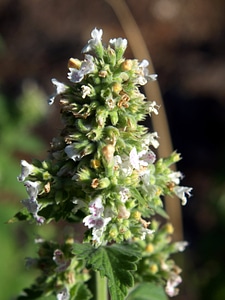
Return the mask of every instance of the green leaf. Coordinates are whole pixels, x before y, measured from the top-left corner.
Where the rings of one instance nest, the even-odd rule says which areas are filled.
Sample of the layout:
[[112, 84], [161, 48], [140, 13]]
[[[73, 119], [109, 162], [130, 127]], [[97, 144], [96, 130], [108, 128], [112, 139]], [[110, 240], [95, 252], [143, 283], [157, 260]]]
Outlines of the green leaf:
[[102, 277], [107, 277], [108, 281], [108, 286], [111, 296], [111, 300], [124, 300], [124, 298], [127, 294], [127, 288], [133, 286], [134, 282], [133, 276], [131, 272], [132, 271], [136, 270], [136, 262], [140, 259], [141, 255], [137, 248], [132, 245], [128, 244], [114, 244], [110, 246], [102, 246], [96, 249], [89, 244], [75, 244], [74, 251], [78, 259], [84, 259], [89, 267], [91, 267], [94, 271], [98, 271]]
[[77, 283], [70, 291], [70, 299], [73, 300], [80, 300], [80, 299], [84, 300], [88, 300], [92, 298], [92, 295], [90, 291], [84, 283]]
[[138, 285], [131, 291], [126, 299], [127, 300], [168, 300], [168, 299], [162, 286], [159, 285], [154, 283], [149, 283], [145, 282]]
[[10, 219], [5, 223], [9, 223], [8, 224], [14, 223], [20, 221], [24, 221], [31, 220], [32, 218], [31, 214], [28, 211], [25, 207], [23, 208]]
[[138, 200], [139, 204], [141, 205], [145, 205], [145, 200], [140, 193], [136, 188], [131, 188], [130, 191], [133, 197], [137, 200]]

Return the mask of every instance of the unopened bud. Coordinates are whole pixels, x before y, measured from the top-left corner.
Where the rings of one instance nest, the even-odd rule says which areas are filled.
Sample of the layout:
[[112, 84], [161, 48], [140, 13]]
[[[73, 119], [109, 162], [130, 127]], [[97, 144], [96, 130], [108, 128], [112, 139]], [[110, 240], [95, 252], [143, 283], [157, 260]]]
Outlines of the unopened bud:
[[115, 146], [111, 144], [109, 144], [105, 146], [102, 149], [102, 153], [104, 157], [108, 163], [112, 162], [115, 150]]
[[127, 210], [126, 207], [121, 205], [120, 207], [119, 205], [118, 214], [118, 218], [124, 219], [128, 219], [130, 216], [130, 211]]
[[122, 89], [122, 85], [119, 83], [114, 83], [114, 85], [112, 87], [113, 92], [117, 93], [118, 95], [120, 93]]
[[127, 71], [131, 70], [133, 65], [133, 61], [129, 59], [128, 59], [124, 61], [121, 66], [123, 71]]
[[68, 68], [80, 69], [81, 63], [81, 61], [77, 59], [71, 58], [70, 58], [68, 62]]

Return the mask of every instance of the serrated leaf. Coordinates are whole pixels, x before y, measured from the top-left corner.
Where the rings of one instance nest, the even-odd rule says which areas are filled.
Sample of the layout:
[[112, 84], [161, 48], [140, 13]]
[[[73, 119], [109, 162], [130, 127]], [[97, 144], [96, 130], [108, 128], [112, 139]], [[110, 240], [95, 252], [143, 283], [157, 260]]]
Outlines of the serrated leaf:
[[78, 258], [86, 260], [87, 266], [91, 267], [94, 271], [98, 271], [102, 277], [107, 277], [108, 281], [108, 286], [112, 300], [123, 300], [127, 293], [127, 288], [133, 286], [134, 282], [133, 276], [131, 272], [132, 271], [136, 270], [136, 263], [141, 256], [139, 251], [133, 245], [127, 244], [114, 244], [111, 246], [102, 246], [96, 249], [89, 244], [76, 244], [74, 247], [74, 251]]
[[162, 286], [154, 283], [150, 283], [146, 282], [138, 285], [132, 290], [126, 299], [127, 300], [168, 300], [168, 299]]

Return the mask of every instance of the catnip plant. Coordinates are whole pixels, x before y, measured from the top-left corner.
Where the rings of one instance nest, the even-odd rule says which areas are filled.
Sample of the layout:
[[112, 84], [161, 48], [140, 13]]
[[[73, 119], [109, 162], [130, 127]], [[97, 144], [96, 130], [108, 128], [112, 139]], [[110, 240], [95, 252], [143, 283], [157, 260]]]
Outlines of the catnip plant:
[[180, 186], [181, 172], [172, 170], [170, 166], [180, 160], [180, 155], [174, 151], [168, 158], [157, 158], [156, 150], [159, 145], [158, 134], [149, 130], [143, 123], [147, 116], [158, 113], [159, 107], [155, 101], [147, 100], [139, 89], [150, 81], [156, 80], [157, 75], [148, 73], [148, 60], [124, 59], [124, 53], [127, 47], [127, 40], [122, 38], [111, 39], [106, 47], [102, 42], [102, 29], [94, 29], [91, 33], [91, 38], [83, 49], [83, 60], [70, 58], [68, 64], [68, 80], [63, 84], [56, 79], [51, 80], [57, 91], [48, 101], [51, 106], [56, 100], [60, 103], [63, 128], [58, 137], [54, 137], [51, 143], [48, 157], [45, 161], [34, 160], [30, 163], [25, 160], [21, 160], [21, 173], [17, 179], [24, 184], [28, 195], [27, 199], [22, 200], [23, 207], [12, 220], [24, 220], [44, 226], [53, 220], [57, 222], [62, 219], [66, 222], [80, 224], [85, 230], [82, 241], [76, 241], [74, 237], [65, 237], [65, 241], [60, 243], [39, 238], [35, 240], [38, 248], [38, 258], [26, 258], [26, 265], [39, 269], [39, 276], [30, 288], [25, 289], [17, 299], [36, 299], [53, 296], [58, 300], [72, 299], [77, 300], [93, 299], [106, 300], [139, 299], [144, 292], [150, 299], [157, 288], [159, 299], [167, 299], [166, 295], [173, 296], [178, 294], [178, 286], [181, 282], [181, 270], [171, 258], [171, 254], [185, 250], [186, 242], [172, 242], [173, 227], [168, 221], [168, 217], [163, 205], [163, 197], [167, 195], [177, 195], [184, 206], [192, 188]]

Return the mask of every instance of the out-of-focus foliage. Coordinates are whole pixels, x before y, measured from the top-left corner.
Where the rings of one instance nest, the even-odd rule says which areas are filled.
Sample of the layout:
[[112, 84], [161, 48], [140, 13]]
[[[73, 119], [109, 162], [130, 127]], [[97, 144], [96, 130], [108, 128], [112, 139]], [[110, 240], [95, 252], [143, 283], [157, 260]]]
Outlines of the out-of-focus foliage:
[[7, 191], [11, 191], [10, 194], [16, 193], [22, 195], [22, 188], [15, 180], [18, 174], [18, 157], [20, 157], [20, 153], [25, 153], [33, 152], [39, 155], [43, 149], [43, 143], [32, 131], [32, 129], [43, 117], [46, 111], [46, 105], [44, 101], [47, 98], [34, 82], [29, 81], [24, 82], [22, 94], [18, 97], [14, 103], [4, 95], [0, 94], [0, 110], [1, 114], [0, 123], [0, 142], [1, 140], [0, 149], [0, 189], [4, 195]]
[[[41, 156], [44, 146], [44, 142], [34, 133], [34, 129], [44, 117], [47, 110], [45, 102], [47, 98], [34, 82], [30, 81], [25, 81], [22, 87], [22, 92], [16, 99], [12, 99], [5, 95], [0, 94], [0, 110], [1, 114], [0, 121], [0, 199], [1, 203], [0, 218], [0, 231], [1, 241], [0, 254], [1, 259], [0, 278], [1, 285], [0, 294], [0, 299], [13, 299], [12, 297], [18, 294], [25, 285], [32, 280], [35, 275], [34, 272], [28, 272], [22, 262], [27, 254], [31, 253], [35, 254], [36, 250], [32, 240], [35, 238], [32, 225], [28, 231], [23, 223], [18, 226], [10, 225], [5, 223], [18, 207], [19, 204], [14, 202], [14, 199], [22, 199], [25, 195], [23, 187], [17, 183], [16, 178], [19, 170], [18, 163], [20, 156], [27, 155], [30, 150]], [[46, 236], [53, 233], [53, 227], [45, 232]], [[4, 50], [4, 45], [0, 42], [0, 51]]]

